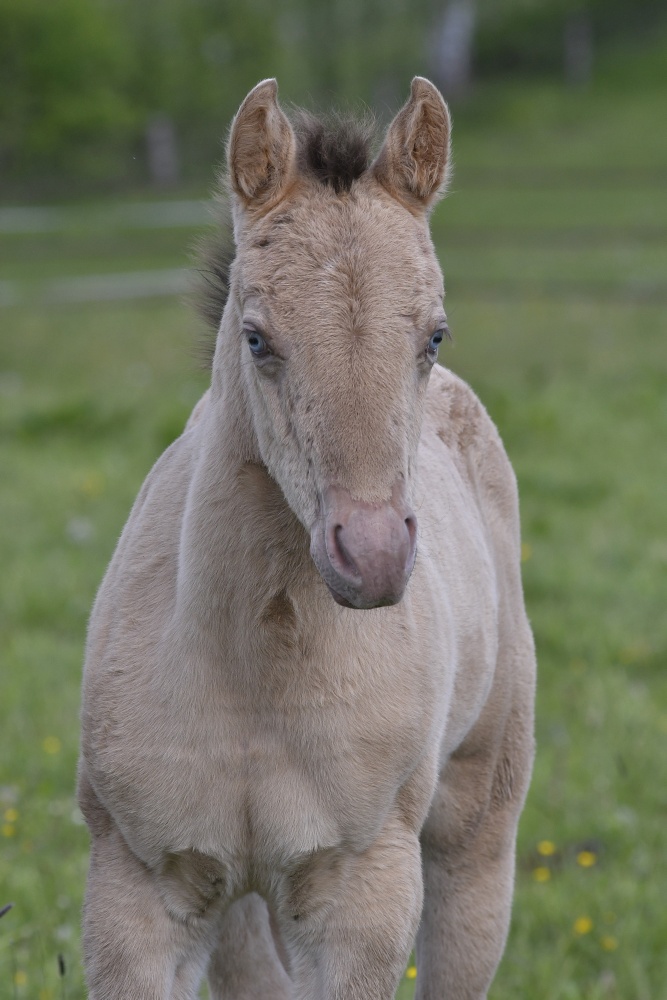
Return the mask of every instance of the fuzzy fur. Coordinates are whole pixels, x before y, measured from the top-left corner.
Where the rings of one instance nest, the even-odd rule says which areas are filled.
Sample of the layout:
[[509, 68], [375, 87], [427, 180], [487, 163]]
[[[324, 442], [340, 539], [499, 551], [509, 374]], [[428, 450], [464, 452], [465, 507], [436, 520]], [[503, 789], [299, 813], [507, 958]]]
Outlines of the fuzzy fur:
[[[522, 598], [518, 506], [514, 477], [497, 432], [472, 390], [428, 356], [429, 340], [444, 318], [442, 279], [428, 233], [427, 215], [446, 174], [450, 124], [439, 93], [419, 80], [375, 161], [341, 191], [301, 166], [295, 134], [277, 103], [275, 81], [265, 81], [247, 96], [232, 127], [228, 153], [237, 252], [213, 362], [211, 385], [181, 436], [155, 464], [137, 499], [92, 611], [84, 672], [79, 800], [93, 839], [83, 927], [90, 1000], [193, 1000], [205, 974], [214, 1000], [391, 1000], [416, 937], [419, 1000], [483, 1000], [501, 956], [509, 923], [516, 827], [528, 785], [533, 755], [534, 651]], [[361, 612], [336, 605], [309, 555], [326, 496], [343, 496], [379, 521], [396, 506], [397, 488], [418, 519], [418, 553], [403, 600]], [[247, 330], [262, 330], [273, 352], [257, 360], [250, 351]]]

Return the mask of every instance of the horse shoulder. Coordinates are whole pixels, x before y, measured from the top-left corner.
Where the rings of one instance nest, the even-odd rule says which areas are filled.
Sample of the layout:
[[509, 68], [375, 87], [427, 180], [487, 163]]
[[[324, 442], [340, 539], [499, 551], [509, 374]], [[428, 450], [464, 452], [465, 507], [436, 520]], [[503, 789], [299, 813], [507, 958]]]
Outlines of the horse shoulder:
[[480, 400], [468, 384], [447, 369], [436, 365], [429, 388], [427, 417], [439, 439], [447, 448], [478, 509], [497, 572], [516, 578], [520, 561], [520, 533], [518, 495], [516, 477], [496, 427]]
[[493, 568], [497, 607], [497, 653], [490, 690], [477, 719], [453, 754], [444, 779], [451, 788], [458, 783], [456, 759], [479, 760], [481, 783], [487, 789], [484, 794], [473, 781], [469, 788], [464, 773], [458, 794], [473, 800], [472, 812], [489, 796], [500, 802], [513, 801], [514, 805], [523, 800], [533, 757], [533, 705], [535, 678], [535, 657], [533, 639], [524, 604], [521, 576], [521, 549], [518, 492], [516, 478], [496, 427], [475, 393], [465, 382], [449, 371], [438, 366], [434, 371], [429, 393], [428, 415], [437, 436], [445, 445], [462, 478], [479, 513], [479, 520]]

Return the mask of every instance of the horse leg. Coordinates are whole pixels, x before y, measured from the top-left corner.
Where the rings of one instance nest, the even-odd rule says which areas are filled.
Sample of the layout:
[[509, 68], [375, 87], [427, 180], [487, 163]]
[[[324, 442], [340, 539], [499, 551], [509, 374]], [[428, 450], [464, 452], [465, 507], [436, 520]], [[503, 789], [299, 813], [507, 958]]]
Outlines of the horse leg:
[[392, 1000], [407, 962], [418, 924], [422, 900], [422, 886], [418, 836], [401, 821], [395, 818], [388, 823], [379, 839], [359, 855], [333, 849], [316, 854], [294, 874], [290, 891], [278, 911], [281, 929], [290, 950], [295, 1000]]
[[130, 850], [117, 828], [111, 823], [105, 832], [93, 834], [90, 867], [85, 898], [83, 945], [90, 1000], [194, 1000], [210, 949], [211, 927], [206, 920], [185, 921], [174, 916], [168, 911], [154, 875]]
[[509, 925], [513, 891], [516, 830], [529, 779], [533, 755], [532, 712], [528, 711], [526, 721], [513, 717], [510, 734], [498, 754], [462, 750], [451, 758], [442, 775], [421, 837], [424, 879], [424, 906], [416, 947], [418, 976], [415, 1000], [484, 1000], [504, 949]]
[[292, 985], [280, 953], [282, 946], [272, 928], [268, 907], [261, 897], [253, 893], [235, 902], [226, 913], [220, 932], [219, 940], [211, 957], [208, 968], [208, 980], [211, 1000], [255, 1000], [260, 997], [264, 1000], [291, 1000], [293, 994]]

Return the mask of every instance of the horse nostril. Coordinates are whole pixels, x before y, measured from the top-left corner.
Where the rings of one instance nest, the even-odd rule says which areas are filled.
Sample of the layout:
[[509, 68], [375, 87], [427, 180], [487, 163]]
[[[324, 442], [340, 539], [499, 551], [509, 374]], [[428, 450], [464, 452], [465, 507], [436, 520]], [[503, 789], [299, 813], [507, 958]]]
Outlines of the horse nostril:
[[344, 527], [340, 524], [336, 524], [333, 528], [331, 535], [333, 553], [340, 567], [345, 573], [356, 576], [360, 575], [356, 564], [345, 545], [343, 538]]

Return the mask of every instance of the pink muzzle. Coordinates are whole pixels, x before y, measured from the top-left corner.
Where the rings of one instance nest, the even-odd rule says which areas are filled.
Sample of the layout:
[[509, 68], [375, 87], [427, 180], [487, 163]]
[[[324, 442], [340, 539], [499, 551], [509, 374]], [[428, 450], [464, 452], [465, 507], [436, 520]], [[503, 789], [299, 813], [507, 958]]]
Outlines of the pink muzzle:
[[311, 532], [311, 554], [317, 568], [337, 603], [349, 608], [366, 609], [395, 604], [401, 600], [414, 565], [416, 551], [417, 521], [413, 512], [403, 499], [402, 490], [394, 489], [391, 502], [374, 504], [354, 500], [342, 487], [329, 487], [323, 497], [321, 513]]

